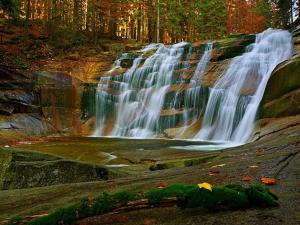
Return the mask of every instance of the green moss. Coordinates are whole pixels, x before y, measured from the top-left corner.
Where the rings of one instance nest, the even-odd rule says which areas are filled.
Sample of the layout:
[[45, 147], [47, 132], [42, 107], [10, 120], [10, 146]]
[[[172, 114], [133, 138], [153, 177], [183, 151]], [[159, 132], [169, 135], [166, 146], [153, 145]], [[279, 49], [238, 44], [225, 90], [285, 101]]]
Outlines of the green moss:
[[126, 204], [130, 201], [134, 201], [140, 199], [142, 195], [143, 194], [139, 191], [120, 191], [122, 192], [118, 192], [113, 195], [113, 198], [118, 202], [122, 204]]
[[178, 201], [178, 206], [182, 208], [192, 208], [201, 207], [209, 209], [214, 209], [220, 206], [235, 209], [257, 206], [269, 207], [272, 206], [278, 206], [277, 197], [267, 189], [262, 186], [257, 185], [247, 188], [237, 185], [231, 185], [215, 187], [210, 191], [205, 189], [201, 189], [196, 185], [185, 185], [178, 184], [167, 187], [158, 189], [156, 188], [144, 193], [137, 191], [126, 191], [113, 194], [104, 193], [95, 199], [91, 205], [86, 197], [84, 198], [78, 206], [72, 205], [65, 208], [60, 208], [46, 216], [34, 220], [27, 224], [32, 225], [41, 225], [70, 224], [81, 218], [107, 213], [113, 210], [119, 206], [125, 205], [130, 201], [136, 200], [146, 197], [148, 200], [150, 205], [156, 205], [162, 202], [166, 198], [173, 197], [177, 197]]
[[146, 197], [149, 201], [149, 203], [154, 205], [159, 203], [159, 202], [165, 198], [172, 197], [177, 197], [181, 199], [187, 198], [186, 197], [186, 195], [192, 191], [198, 189], [196, 185], [184, 185], [176, 184], [178, 185], [173, 185], [165, 188], [159, 189], [155, 189], [151, 190], [145, 194]]
[[48, 215], [34, 220], [28, 223], [28, 225], [47, 225], [66, 224], [70, 224], [74, 222], [78, 219], [77, 216], [77, 209], [76, 205], [71, 205], [65, 208], [60, 208], [56, 210]]
[[273, 194], [270, 190], [260, 185], [253, 185], [255, 186], [251, 186], [245, 190], [248, 196], [250, 203], [254, 206], [270, 207], [274, 207], [279, 206], [279, 203], [276, 201], [278, 200], [277, 196]]
[[181, 201], [180, 206], [183, 208], [190, 208], [201, 207], [211, 209], [215, 208], [219, 206], [225, 205], [231, 208], [242, 208], [246, 207], [249, 203], [247, 196], [244, 192], [235, 190], [227, 187], [217, 187], [212, 189], [212, 193], [208, 190], [204, 189], [199, 189], [199, 188], [192, 190], [189, 194], [188, 193], [186, 198]]
[[174, 168], [176, 167], [175, 163], [157, 163], [159, 164], [151, 165], [149, 169], [152, 171], [161, 170], [169, 169]]
[[95, 199], [95, 201], [93, 205], [92, 206], [92, 213], [95, 215], [97, 215], [109, 212], [110, 211], [114, 208], [116, 203], [117, 203], [113, 196], [110, 195], [106, 193], [102, 193], [104, 194]]
[[17, 225], [21, 223], [19, 222], [21, 222], [23, 218], [21, 216], [17, 215], [13, 217], [10, 219], [10, 221], [8, 225]]
[[217, 156], [215, 155], [213, 156], [208, 156], [196, 159], [188, 160], [187, 159], [184, 163], [184, 166], [187, 167], [193, 166], [205, 163], [215, 158]]

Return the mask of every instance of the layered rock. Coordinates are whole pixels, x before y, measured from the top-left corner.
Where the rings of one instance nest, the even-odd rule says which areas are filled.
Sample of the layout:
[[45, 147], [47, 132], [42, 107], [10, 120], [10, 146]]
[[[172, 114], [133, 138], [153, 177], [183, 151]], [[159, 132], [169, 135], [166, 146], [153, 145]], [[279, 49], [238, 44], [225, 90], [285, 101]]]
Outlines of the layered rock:
[[277, 67], [273, 72], [268, 82], [262, 102], [261, 112], [260, 116], [261, 118], [289, 116], [296, 115], [300, 113], [300, 106], [299, 108], [300, 100], [300, 55], [298, 54], [293, 57], [277, 66]]
[[46, 186], [58, 184], [69, 183], [83, 182], [107, 179], [109, 175], [107, 169], [99, 166], [68, 160], [56, 156], [40, 153], [0, 148], [0, 190], [1, 190], [36, 187]]

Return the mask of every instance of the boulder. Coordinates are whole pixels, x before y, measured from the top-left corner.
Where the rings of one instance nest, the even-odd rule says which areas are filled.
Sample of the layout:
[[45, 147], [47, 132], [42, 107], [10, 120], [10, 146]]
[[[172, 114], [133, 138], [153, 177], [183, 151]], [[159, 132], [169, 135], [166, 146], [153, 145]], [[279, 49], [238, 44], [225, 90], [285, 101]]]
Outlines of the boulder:
[[299, 107], [300, 97], [299, 93], [300, 87], [300, 54], [298, 54], [293, 57], [277, 66], [277, 67], [273, 72], [268, 82], [263, 98], [261, 105], [261, 109], [260, 118], [288, 116], [295, 115], [299, 113]]
[[52, 155], [20, 150], [0, 148], [0, 190], [27, 188], [46, 186], [58, 184], [93, 181], [107, 179], [109, 175], [107, 169], [103, 167], [95, 165], [82, 163], [80, 162], [68, 160]]

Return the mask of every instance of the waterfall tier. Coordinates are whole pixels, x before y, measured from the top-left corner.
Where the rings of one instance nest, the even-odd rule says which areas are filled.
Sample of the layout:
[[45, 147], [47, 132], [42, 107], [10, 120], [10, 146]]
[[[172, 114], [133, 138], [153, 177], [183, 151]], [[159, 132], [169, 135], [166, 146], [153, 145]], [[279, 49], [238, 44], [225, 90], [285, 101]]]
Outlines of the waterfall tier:
[[278, 64], [287, 59], [292, 55], [293, 48], [292, 43], [292, 37], [289, 32], [275, 29], [269, 29], [257, 35], [255, 43], [249, 46], [246, 53], [241, 56], [234, 58], [225, 73], [215, 84], [211, 90], [205, 113], [203, 120], [203, 127], [194, 138], [206, 140], [228, 141], [244, 143], [248, 140], [254, 127], [255, 119], [259, 105], [262, 99], [266, 85], [271, 74], [274, 69]]
[[115, 67], [100, 79], [96, 94], [96, 111], [97, 125], [95, 136], [138, 137], [142, 138], [157, 137], [161, 134], [167, 135], [168, 130], [177, 129], [176, 133], [173, 137], [184, 138], [191, 128], [198, 129], [192, 135], [195, 139], [221, 141], [246, 142], [250, 135], [254, 126], [256, 114], [268, 80], [274, 68], [292, 55], [292, 47], [291, 34], [286, 31], [269, 29], [256, 36], [255, 43], [248, 46], [246, 51], [243, 55], [233, 58], [227, 69], [214, 84], [212, 88], [202, 85], [203, 78], [213, 54], [213, 43], [208, 43], [201, 53], [195, 54], [191, 44], [184, 42], [169, 46], [161, 44], [152, 44], [133, 54], [124, 54], [115, 62]]

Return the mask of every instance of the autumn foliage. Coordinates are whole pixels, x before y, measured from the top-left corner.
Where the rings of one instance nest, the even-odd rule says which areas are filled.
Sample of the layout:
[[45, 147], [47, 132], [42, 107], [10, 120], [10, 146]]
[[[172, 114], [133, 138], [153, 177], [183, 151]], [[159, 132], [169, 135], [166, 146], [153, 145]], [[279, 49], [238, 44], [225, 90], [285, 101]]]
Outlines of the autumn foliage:
[[252, 33], [259, 32], [272, 25], [274, 26], [274, 16], [277, 9], [277, 5], [267, 0], [164, 0], [64, 0], [66, 1], [56, 0], [51, 1], [45, 0], [22, 0], [19, 5], [14, 4], [15, 0], [0, 0], [0, 7], [5, 11], [5, 16], [9, 16], [16, 21], [19, 20], [27, 25], [36, 25], [40, 27], [56, 42], [73, 33], [76, 38], [69, 38], [68, 41], [77, 44], [81, 41], [93, 42], [97, 43], [100, 38], [121, 39], [132, 39], [142, 42], [161, 42], [172, 43], [182, 41], [191, 41], [220, 38], [228, 34], [245, 33]]

